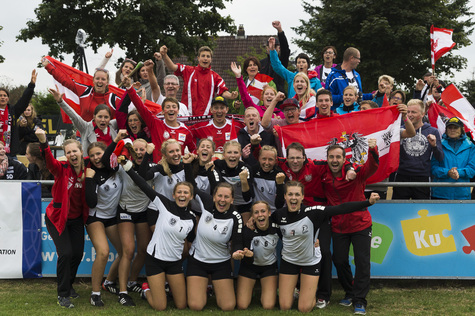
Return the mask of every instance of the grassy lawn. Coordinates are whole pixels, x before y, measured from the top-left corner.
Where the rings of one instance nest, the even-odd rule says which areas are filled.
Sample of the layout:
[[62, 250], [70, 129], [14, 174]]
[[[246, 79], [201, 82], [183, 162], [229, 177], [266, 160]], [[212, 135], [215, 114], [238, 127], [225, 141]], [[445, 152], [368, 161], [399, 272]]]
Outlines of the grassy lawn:
[[[416, 280], [373, 280], [370, 292], [367, 298], [369, 304], [367, 310], [368, 315], [475, 315], [475, 281]], [[47, 278], [43, 279], [9, 280], [0, 280], [0, 315], [63, 315], [67, 313], [73, 315], [110, 315], [118, 313], [127, 313], [127, 315], [142, 315], [153, 311], [146, 301], [141, 300], [136, 292], [131, 294], [137, 306], [132, 308], [122, 307], [117, 301], [117, 297], [109, 293], [102, 294], [105, 307], [101, 308], [92, 307], [89, 303], [89, 299], [91, 288], [89, 279], [81, 279], [75, 284], [75, 288], [81, 297], [73, 301], [76, 307], [70, 310], [62, 309], [56, 305], [56, 286], [55, 279]], [[221, 312], [217, 307], [214, 298], [210, 298], [204, 312], [180, 311], [173, 308], [173, 304], [162, 314], [185, 315], [233, 314], [250, 315], [263, 315], [278, 314], [295, 315], [299, 314], [295, 309], [290, 312], [281, 312], [276, 309], [272, 311], [264, 311], [259, 304], [259, 299], [256, 295], [248, 311]], [[345, 295], [337, 281], [334, 281], [334, 291], [331, 304], [324, 310], [314, 310], [312, 314], [323, 315], [353, 315], [353, 308], [340, 306], [336, 303]]]

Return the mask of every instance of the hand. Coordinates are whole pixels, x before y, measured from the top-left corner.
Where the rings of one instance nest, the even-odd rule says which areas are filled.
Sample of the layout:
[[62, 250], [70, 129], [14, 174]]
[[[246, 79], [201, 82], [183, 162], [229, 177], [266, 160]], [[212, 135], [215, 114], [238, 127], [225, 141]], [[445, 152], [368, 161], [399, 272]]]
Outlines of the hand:
[[[141, 84], [138, 80], [136, 83], [135, 81], [132, 85], [135, 90], [139, 90], [141, 88]], [[143, 100], [143, 97], [142, 98]]]
[[279, 136], [277, 131], [274, 127], [273, 129], [273, 133], [274, 137], [279, 138]]
[[247, 144], [242, 150], [242, 157], [243, 159], [247, 159], [250, 156], [251, 152], [251, 144]]
[[239, 109], [240, 108], [242, 103], [241, 102], [240, 100], [235, 100], [233, 104], [233, 106], [235, 109]]
[[167, 47], [164, 45], [160, 48], [160, 53], [162, 56], [163, 57], [167, 55], [168, 51]]
[[36, 84], [37, 77], [38, 73], [37, 73], [36, 69], [33, 69], [31, 76], [31, 78], [30, 82], [34, 84]]
[[255, 135], [251, 135], [250, 140], [251, 145], [259, 145], [262, 140], [261, 136], [258, 134], [253, 134]]
[[150, 69], [154, 70], [153, 69], [154, 63], [151, 59], [149, 59], [145, 61], [144, 64], [145, 69], [149, 70]]
[[348, 181], [354, 181], [352, 180], [356, 179], [356, 173], [353, 169], [349, 169], [346, 173], [345, 180]]
[[368, 147], [371, 148], [375, 148], [377, 144], [377, 143], [376, 139], [372, 138], [370, 139], [368, 139]]
[[44, 57], [42, 57], [41, 62], [44, 67], [45, 67], [50, 63], [49, 60]]
[[137, 93], [140, 97], [143, 103], [145, 104], [146, 98], [146, 90], [143, 88], [142, 88], [138, 90]]
[[429, 142], [429, 143], [432, 147], [436, 147], [437, 146], [436, 139], [435, 135], [431, 134], [429, 134], [428, 136], [427, 134], [427, 139]]
[[314, 244], [314, 246], [315, 248], [320, 247], [319, 239], [317, 239]]
[[255, 222], [254, 218], [250, 217], [246, 224], [246, 225], [249, 229], [254, 230], [255, 228]]
[[401, 103], [397, 105], [397, 110], [398, 108], [399, 113], [401, 113], [403, 117], [404, 120], [407, 114], [407, 105]]
[[268, 45], [270, 50], [275, 50], [275, 39], [274, 37], [270, 37], [268, 40]]
[[117, 143], [121, 140], [127, 137], [128, 135], [127, 130], [125, 129], [120, 129], [117, 134], [117, 135], [114, 140], [115, 143]]
[[231, 69], [234, 74], [236, 78], [240, 78], [241, 76], [241, 66], [237, 65], [235, 62], [231, 62]]
[[229, 99], [234, 100], [238, 97], [239, 93], [238, 91], [232, 91], [231, 93], [231, 97], [230, 95]]
[[183, 163], [188, 164], [192, 162], [193, 162], [193, 161], [196, 157], [196, 155], [192, 153], [188, 153], [183, 156]]
[[243, 251], [244, 256], [247, 257], [251, 257], [253, 256], [253, 252], [247, 248], [244, 248]]
[[244, 258], [244, 252], [242, 250], [238, 250], [236, 251], [232, 254], [232, 258], [235, 260], [240, 260]]
[[283, 184], [285, 180], [285, 176], [286, 177], [284, 173], [283, 172], [279, 172], [276, 176], [276, 179], [275, 180], [277, 184]]
[[124, 165], [126, 164], [128, 160], [127, 159], [124, 155], [120, 155], [119, 157], [118, 155], [117, 161], [119, 164]]
[[151, 143], [147, 143], [146, 150], [146, 152], [150, 155], [152, 154], [155, 149], [155, 144]]
[[278, 20], [272, 22], [272, 26], [280, 33], [282, 32], [282, 27], [280, 21], [276, 21]]
[[60, 103], [62, 100], [62, 98], [64, 94], [61, 94], [59, 91], [58, 87], [56, 86], [55, 85], [56, 89], [56, 90], [49, 88], [48, 87], [48, 91], [52, 94], [54, 99], [55, 99], [57, 103]]
[[127, 88], [131, 87], [132, 83], [132, 80], [127, 76], [125, 76], [122, 81], [120, 85], [125, 87]]
[[35, 134], [39, 140], [40, 143], [46, 143], [47, 140], [45, 131], [43, 129], [39, 128], [37, 128], [35, 132]]
[[245, 169], [239, 173], [239, 175], [241, 182], [247, 181], [249, 174], [249, 173], [247, 169], [247, 168]]
[[163, 58], [162, 54], [158, 52], [155, 52], [154, 54], [154, 58], [158, 61], [162, 60]]
[[379, 194], [374, 192], [372, 192], [369, 199], [369, 203], [372, 205], [376, 203], [380, 198]]
[[420, 91], [424, 88], [425, 84], [423, 80], [421, 79], [420, 79], [416, 82], [415, 89], [415, 90]]
[[207, 162], [205, 165], [205, 169], [208, 171], [209, 170], [213, 171], [214, 169], [214, 163], [213, 161], [209, 161], [211, 162]]
[[427, 80], [427, 84], [430, 86], [433, 85], [433, 84], [436, 79], [436, 77], [432, 75], [433, 76], [429, 76]]
[[93, 178], [95, 174], [96, 173], [94, 169], [90, 168], [87, 168], [86, 170], [86, 174], [85, 174], [87, 178]]
[[448, 176], [453, 179], [456, 180], [460, 179], [459, 178], [459, 174], [457, 168], [458, 167], [455, 167], [451, 168], [448, 172]]
[[105, 54], [105, 58], [110, 59], [112, 57], [113, 53], [113, 47], [110, 51]]
[[285, 95], [284, 93], [279, 91], [275, 97], [274, 98], [274, 99], [276, 102], [277, 103], [284, 100], [285, 99]]
[[27, 125], [27, 120], [23, 117], [22, 117], [19, 122], [19, 126], [22, 127], [26, 127]]

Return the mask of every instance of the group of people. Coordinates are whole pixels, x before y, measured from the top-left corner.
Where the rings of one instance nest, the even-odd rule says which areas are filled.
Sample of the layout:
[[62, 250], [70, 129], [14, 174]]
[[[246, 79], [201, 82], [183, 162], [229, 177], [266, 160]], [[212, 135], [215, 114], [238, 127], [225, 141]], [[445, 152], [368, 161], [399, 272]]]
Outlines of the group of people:
[[[475, 164], [470, 158], [475, 147], [465, 134], [463, 122], [457, 117], [448, 119], [444, 135], [423, 121], [431, 102], [440, 103], [441, 82], [430, 74], [416, 85], [414, 97], [406, 103], [406, 93], [393, 89], [394, 79], [387, 75], [379, 77], [376, 92], [363, 93], [360, 75], [355, 71], [361, 59], [358, 49], [351, 47], [345, 50], [341, 64], [336, 64], [337, 49], [330, 45], [322, 50], [322, 65], [310, 70], [310, 58], [304, 52], [296, 57], [296, 72], [287, 71], [290, 50], [280, 22], [273, 21], [279, 39], [269, 38], [267, 59], [247, 58], [242, 66], [231, 63], [239, 91], [229, 91], [221, 77], [211, 69], [213, 51], [207, 46], [198, 49], [198, 66], [174, 64], [165, 45], [140, 67], [132, 59], [125, 59], [116, 75], [116, 84], [123, 89], [120, 96], [109, 90], [109, 73], [103, 67], [112, 54], [108, 53], [102, 65], [95, 70], [91, 86], [75, 82], [48, 59], [42, 58], [42, 65], [58, 82], [78, 96], [80, 111], [76, 112], [64, 99], [58, 88], [49, 90], [80, 133], [80, 141], [71, 138], [63, 143], [65, 159], [57, 161], [49, 147], [46, 135], [29, 104], [36, 80], [36, 71], [21, 99], [12, 107], [8, 102], [8, 91], [0, 88], [0, 179], [54, 179], [51, 202], [46, 209], [45, 223], [57, 249], [58, 305], [69, 308], [74, 307], [71, 299], [79, 296], [72, 286], [84, 251], [84, 225], [97, 252], [91, 273], [91, 306], [104, 306], [101, 289], [117, 295], [123, 306], [136, 305], [128, 292], [138, 292], [156, 311], [167, 308], [167, 295], [172, 296], [177, 309], [203, 310], [210, 281], [221, 310], [247, 309], [256, 280], [261, 280], [261, 305], [266, 309], [274, 308], [278, 299], [280, 310], [292, 309], [295, 290], [299, 288], [298, 309], [303, 312], [328, 306], [332, 293], [332, 261], [345, 294], [338, 304], [353, 307], [356, 314], [365, 314], [370, 281], [371, 216], [367, 208], [386, 195], [386, 189], [365, 194], [366, 180], [378, 170], [379, 156], [375, 139], [367, 139], [368, 155], [365, 164], [349, 163], [344, 147], [332, 145], [327, 148], [326, 161], [309, 160], [301, 143], [293, 143], [284, 148], [276, 137], [274, 126], [284, 126], [380, 107], [385, 103], [397, 106], [402, 118], [400, 167], [393, 178], [406, 182], [429, 181], [432, 174], [436, 181], [466, 181], [475, 176]], [[394, 188], [393, 199], [470, 199], [470, 188], [416, 188]], [[24, 150], [32, 166], [29, 171], [13, 157], [20, 152], [20, 138], [33, 140]], [[257, 73], [272, 75], [273, 81], [263, 86], [260, 99], [249, 91], [260, 85]], [[211, 120], [187, 126], [178, 117], [209, 115]], [[243, 112], [243, 122], [227, 117], [230, 101], [238, 98], [233, 104]], [[102, 281], [110, 249], [109, 240], [119, 254]], [[160, 104], [162, 111], [157, 117], [145, 105], [146, 100]], [[241, 260], [235, 292], [232, 260]], [[349, 262], [350, 243], [353, 247], [356, 270], [353, 276]], [[145, 264], [147, 283], [138, 284], [139, 272]], [[179, 76], [184, 80], [181, 103], [176, 98], [180, 85]], [[175, 74], [165, 76], [164, 68]], [[184, 272], [182, 262], [188, 261]]]

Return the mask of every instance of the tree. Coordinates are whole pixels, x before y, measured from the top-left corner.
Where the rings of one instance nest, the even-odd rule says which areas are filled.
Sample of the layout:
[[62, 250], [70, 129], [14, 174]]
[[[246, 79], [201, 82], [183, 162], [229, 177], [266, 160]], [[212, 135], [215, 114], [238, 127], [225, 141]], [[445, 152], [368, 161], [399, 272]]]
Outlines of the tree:
[[[1, 54], [0, 57], [0, 63], [3, 63], [5, 59]], [[0, 41], [0, 47], [3, 43], [3, 41]], [[0, 25], [0, 32], [3, 28], [2, 25], [1, 27]]]
[[72, 53], [76, 52], [75, 35], [77, 30], [81, 28], [85, 30], [88, 35], [87, 42], [96, 53], [100, 46], [107, 44], [112, 47], [116, 44], [126, 51], [127, 57], [137, 60], [143, 60], [151, 58], [161, 45], [166, 45], [173, 56], [179, 56], [184, 54], [191, 58], [195, 57], [197, 48], [204, 45], [213, 46], [213, 36], [222, 30], [232, 34], [235, 29], [234, 23], [230, 16], [223, 16], [216, 10], [225, 8], [224, 2], [229, 0], [178, 0], [174, 1], [164, 0], [44, 0], [35, 10], [37, 20], [27, 21], [27, 28], [22, 29], [16, 39], [25, 41], [38, 37], [42, 38], [43, 44], [49, 45], [51, 56], [61, 58], [63, 53]]
[[60, 113], [60, 108], [56, 101], [51, 93], [45, 92], [46, 93], [41, 92], [40, 93], [36, 93], [33, 99], [32, 98], [32, 103], [38, 115], [59, 115]]
[[357, 70], [362, 76], [364, 92], [368, 92], [377, 88], [377, 78], [384, 73], [395, 77], [398, 85], [413, 87], [416, 79], [420, 77], [430, 69], [430, 28], [432, 24], [437, 27], [454, 29], [453, 40], [458, 44], [451, 52], [438, 60], [436, 64], [436, 72], [438, 76], [442, 73], [453, 77], [454, 71], [464, 68], [467, 62], [466, 58], [455, 54], [455, 49], [472, 44], [468, 37], [473, 31], [474, 24], [469, 17], [473, 14], [469, 11], [468, 4], [469, 0], [421, 0], [417, 1], [395, 0], [321, 0], [322, 6], [316, 6], [308, 2], [303, 3], [305, 11], [309, 13], [311, 17], [308, 21], [301, 20], [302, 25], [293, 29], [305, 39], [295, 41], [300, 47], [311, 55], [312, 61], [317, 64], [321, 63], [320, 53], [325, 46], [332, 45], [337, 48], [340, 62], [344, 51], [347, 47], [353, 46], [360, 50], [362, 61]]
[[459, 88], [462, 93], [470, 103], [471, 105], [475, 107], [475, 79], [470, 79], [463, 81], [459, 84], [458, 85]]

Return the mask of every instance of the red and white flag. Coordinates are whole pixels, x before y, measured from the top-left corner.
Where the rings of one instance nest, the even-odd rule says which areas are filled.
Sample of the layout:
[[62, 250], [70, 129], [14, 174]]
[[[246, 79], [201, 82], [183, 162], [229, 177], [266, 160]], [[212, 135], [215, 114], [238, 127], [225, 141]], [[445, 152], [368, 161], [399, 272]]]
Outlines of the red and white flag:
[[253, 81], [251, 83], [247, 88], [247, 90], [250, 95], [253, 102], [257, 105], [259, 104], [260, 99], [262, 91], [264, 86], [273, 80], [273, 78], [265, 74], [258, 73], [255, 77]]
[[454, 84], [449, 84], [441, 94], [441, 98], [444, 103], [446, 108], [435, 103], [432, 103], [429, 108], [428, 115], [430, 123], [432, 126], [438, 129], [441, 135], [445, 132], [445, 122], [452, 117], [457, 117], [464, 122], [466, 132], [470, 132], [475, 140], [475, 110]]
[[432, 25], [430, 30], [431, 40], [431, 55], [432, 69], [434, 70], [435, 66], [435, 62], [441, 57], [453, 48], [456, 44], [452, 39], [453, 29], [437, 28]]
[[279, 139], [283, 148], [294, 142], [299, 142], [305, 147], [307, 158], [322, 160], [326, 160], [326, 152], [329, 145], [338, 144], [345, 148], [347, 157], [352, 162], [362, 164], [366, 163], [368, 152], [368, 139], [376, 138], [379, 152], [379, 167], [376, 173], [368, 179], [367, 183], [375, 183], [386, 179], [392, 172], [396, 171], [399, 165], [400, 137], [401, 116], [395, 105], [387, 107], [355, 112], [338, 116], [322, 119], [314, 119], [307, 122], [280, 127], [275, 127], [279, 135]]
[[[93, 86], [93, 77], [90, 75], [72, 67], [57, 60], [49, 56], [44, 57], [49, 60], [56, 68], [64, 73], [76, 82], [84, 85]], [[56, 80], [54, 80], [55, 85], [57, 86], [60, 93], [64, 93], [64, 97], [65, 102], [69, 105], [79, 114], [81, 113], [80, 108], [80, 103], [79, 96]], [[146, 99], [145, 104], [150, 111], [156, 115], [161, 112], [161, 106]], [[120, 97], [124, 96], [124, 90], [117, 87], [109, 84], [110, 91]], [[68, 116], [61, 110], [63, 122], [68, 123], [72, 123]]]

